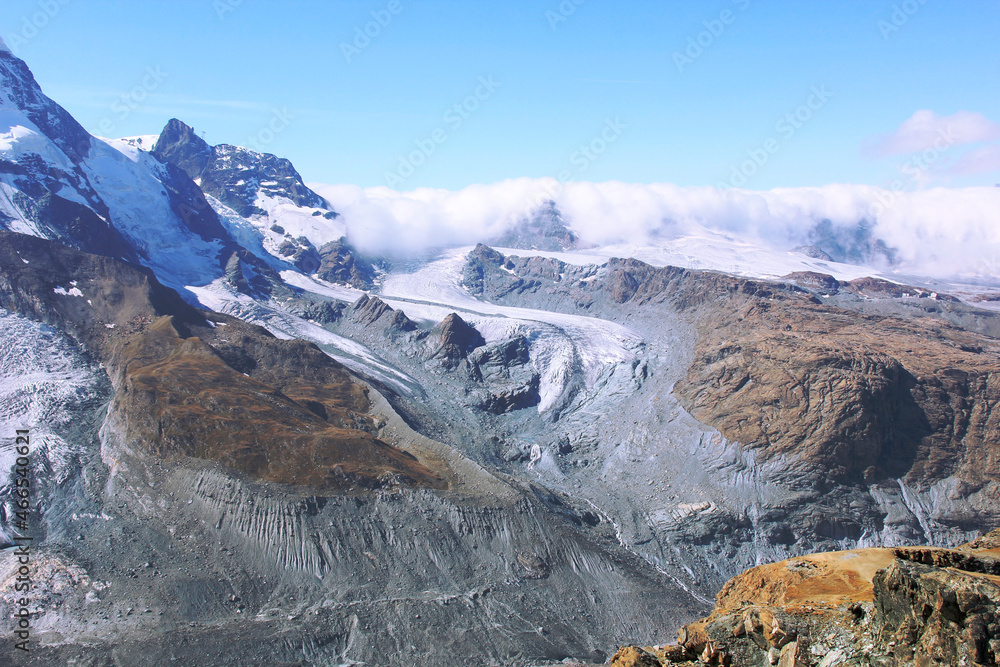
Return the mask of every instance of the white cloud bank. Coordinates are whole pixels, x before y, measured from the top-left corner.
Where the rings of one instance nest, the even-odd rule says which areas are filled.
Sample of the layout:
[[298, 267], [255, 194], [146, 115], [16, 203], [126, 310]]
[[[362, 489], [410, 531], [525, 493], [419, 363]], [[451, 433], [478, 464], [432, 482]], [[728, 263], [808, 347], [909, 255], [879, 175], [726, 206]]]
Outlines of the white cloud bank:
[[365, 188], [348, 185], [310, 185], [344, 216], [352, 242], [363, 251], [407, 255], [429, 248], [470, 244], [495, 238], [551, 197], [556, 202], [568, 225], [587, 243], [599, 246], [621, 243], [643, 245], [712, 230], [773, 249], [786, 250], [811, 242], [810, 232], [819, 221], [830, 220], [836, 233], [850, 235], [863, 220], [873, 224], [872, 235], [896, 250], [897, 271], [919, 275], [1000, 280], [1000, 186], [957, 189], [939, 188], [909, 192], [894, 192], [870, 186], [841, 185], [761, 191], [676, 186], [669, 184], [644, 184], [575, 182], [562, 184], [553, 179], [514, 179], [490, 185], [476, 185], [457, 191], [432, 189], [398, 192], [383, 187]]

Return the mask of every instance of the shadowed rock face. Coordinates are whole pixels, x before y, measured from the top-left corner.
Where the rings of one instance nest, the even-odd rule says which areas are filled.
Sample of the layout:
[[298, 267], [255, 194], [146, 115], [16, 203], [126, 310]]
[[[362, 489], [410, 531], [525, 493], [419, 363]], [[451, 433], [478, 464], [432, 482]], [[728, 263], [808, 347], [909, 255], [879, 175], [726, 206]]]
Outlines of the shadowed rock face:
[[813, 667], [818, 664], [907, 666], [995, 665], [1000, 657], [1000, 540], [1000, 531], [995, 531], [955, 550], [914, 548], [874, 549], [817, 554], [754, 568], [728, 582], [717, 597], [716, 607], [708, 618], [681, 628], [678, 645], [645, 649], [631, 647], [621, 650], [609, 664], [621, 667], [632, 664], [656, 667], [667, 664], [718, 665], [776, 664], [787, 667]]
[[348, 284], [359, 289], [371, 289], [375, 278], [374, 271], [370, 263], [358, 261], [355, 252], [346, 239], [342, 239], [326, 244], [318, 251], [319, 265], [315, 272], [318, 278], [331, 282]]

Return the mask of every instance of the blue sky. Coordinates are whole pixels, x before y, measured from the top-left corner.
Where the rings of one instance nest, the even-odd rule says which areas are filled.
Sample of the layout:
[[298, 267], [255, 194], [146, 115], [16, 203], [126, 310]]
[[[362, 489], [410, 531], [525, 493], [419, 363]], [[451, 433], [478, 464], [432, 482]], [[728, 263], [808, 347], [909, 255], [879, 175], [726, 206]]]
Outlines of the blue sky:
[[[662, 0], [510, 0], [503, 2], [426, 0], [344, 1], [200, 0], [6, 0], [0, 30], [14, 52], [26, 60], [45, 90], [97, 135], [156, 134], [171, 116], [185, 120], [213, 143], [249, 144], [291, 159], [307, 181], [410, 189], [427, 186], [453, 189], [519, 177], [695, 185], [735, 185], [750, 189], [856, 183], [887, 186], [896, 180], [909, 189], [938, 185], [991, 185], [1000, 181], [1000, 3], [993, 0], [840, 1], [833, 3], [749, 0], [676, 1]], [[355, 40], [366, 28], [375, 37]]]

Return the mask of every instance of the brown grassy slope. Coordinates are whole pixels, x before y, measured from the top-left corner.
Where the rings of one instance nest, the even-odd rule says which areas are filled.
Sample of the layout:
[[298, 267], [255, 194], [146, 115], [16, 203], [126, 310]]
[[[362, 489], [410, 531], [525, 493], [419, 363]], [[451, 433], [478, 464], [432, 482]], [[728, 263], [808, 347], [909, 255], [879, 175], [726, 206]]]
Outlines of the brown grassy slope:
[[320, 491], [337, 491], [350, 486], [378, 486], [389, 478], [411, 484], [439, 488], [446, 486], [440, 477], [408, 454], [375, 438], [376, 419], [367, 413], [369, 406], [365, 388], [351, 377], [345, 368], [308, 342], [279, 340], [263, 329], [223, 315], [199, 312], [157, 281], [150, 271], [110, 258], [86, 254], [43, 239], [0, 231], [0, 306], [69, 332], [106, 366], [116, 391], [113, 407], [127, 439], [152, 454], [171, 459], [185, 456], [217, 461], [258, 480], [307, 486]]
[[723, 275], [668, 267], [658, 269], [634, 260], [611, 260], [603, 287], [616, 302], [632, 307], [659, 302], [690, 317], [698, 332], [694, 361], [675, 389], [686, 407], [700, 420], [719, 429], [726, 437], [758, 452], [762, 460], [786, 454], [841, 481], [869, 481], [901, 476], [920, 486], [953, 475], [975, 488], [1000, 479], [1000, 341], [960, 329], [941, 320], [869, 316], [824, 305], [798, 289]]

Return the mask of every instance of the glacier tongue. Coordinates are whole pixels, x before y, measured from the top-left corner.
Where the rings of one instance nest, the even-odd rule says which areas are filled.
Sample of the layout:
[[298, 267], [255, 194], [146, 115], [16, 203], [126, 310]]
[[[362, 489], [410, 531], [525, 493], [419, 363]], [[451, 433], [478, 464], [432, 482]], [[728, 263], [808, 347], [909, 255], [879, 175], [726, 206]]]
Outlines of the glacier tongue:
[[471, 246], [446, 251], [440, 259], [431, 262], [410, 273], [392, 273], [384, 280], [380, 295], [389, 305], [403, 310], [411, 317], [439, 321], [449, 312], [456, 311], [478, 328], [489, 341], [506, 338], [517, 332], [526, 334], [531, 343], [531, 359], [541, 376], [539, 413], [555, 406], [566, 390], [577, 366], [582, 368], [586, 390], [593, 390], [603, 376], [613, 371], [617, 365], [634, 365], [644, 344], [641, 335], [627, 327], [604, 319], [529, 308], [497, 305], [476, 299], [462, 287], [462, 271]]

